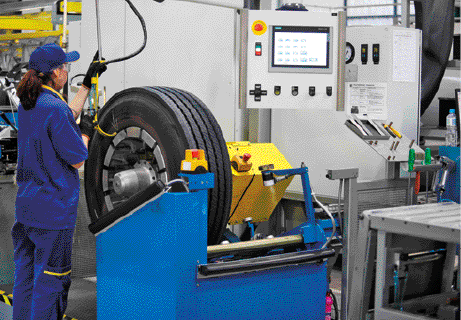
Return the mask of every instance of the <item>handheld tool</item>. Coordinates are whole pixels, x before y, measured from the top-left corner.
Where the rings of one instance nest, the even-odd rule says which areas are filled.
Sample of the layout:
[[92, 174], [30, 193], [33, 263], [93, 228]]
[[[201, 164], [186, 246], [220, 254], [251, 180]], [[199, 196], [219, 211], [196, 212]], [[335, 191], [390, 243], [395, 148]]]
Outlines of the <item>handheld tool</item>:
[[385, 129], [386, 127], [389, 128], [392, 132], [393, 133], [399, 138], [402, 138], [402, 136], [398, 131], [393, 128], [392, 127], [393, 122], [391, 122], [388, 126], [387, 125], [384, 125]]

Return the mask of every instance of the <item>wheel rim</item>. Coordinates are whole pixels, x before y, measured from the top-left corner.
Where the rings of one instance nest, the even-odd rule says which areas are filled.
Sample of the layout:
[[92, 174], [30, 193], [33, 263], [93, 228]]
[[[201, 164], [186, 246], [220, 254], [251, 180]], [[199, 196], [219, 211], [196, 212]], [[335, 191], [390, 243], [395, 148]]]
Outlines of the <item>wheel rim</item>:
[[[85, 170], [85, 190], [90, 218], [93, 224], [128, 199], [120, 196], [127, 190], [133, 195], [131, 187], [141, 192], [149, 179], [166, 182], [177, 178], [186, 149], [203, 149], [208, 163], [208, 170], [214, 174], [215, 187], [209, 190], [208, 199], [208, 245], [218, 244], [227, 225], [232, 197], [232, 175], [227, 147], [220, 126], [205, 104], [192, 94], [178, 89], [161, 87], [138, 87], [124, 90], [114, 95], [106, 104], [98, 116], [101, 129], [108, 133], [116, 133], [115, 137], [109, 137], [94, 133], [89, 148], [89, 156]], [[142, 158], [133, 156], [139, 153], [151, 154]], [[172, 192], [184, 192], [181, 187]], [[128, 155], [132, 157], [131, 162], [126, 160]], [[150, 178], [147, 170], [152, 171]]]
[[133, 126], [122, 130], [113, 138], [112, 143], [107, 150], [104, 159], [104, 166], [102, 172], [102, 188], [105, 195], [104, 200], [108, 210], [112, 210], [130, 197], [117, 194], [113, 185], [114, 177], [116, 174], [127, 170], [139, 168], [148, 168], [153, 182], [159, 180], [165, 183], [169, 180], [164, 158], [157, 142], [148, 132], [138, 127]]

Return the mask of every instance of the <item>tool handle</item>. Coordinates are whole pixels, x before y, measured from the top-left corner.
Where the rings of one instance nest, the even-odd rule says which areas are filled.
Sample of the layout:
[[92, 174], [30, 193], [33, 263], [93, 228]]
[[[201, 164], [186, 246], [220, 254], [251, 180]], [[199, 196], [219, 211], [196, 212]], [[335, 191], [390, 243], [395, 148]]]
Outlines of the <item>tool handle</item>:
[[389, 129], [399, 138], [402, 138], [402, 135], [396, 130], [390, 126], [389, 125]]
[[416, 171], [415, 187], [415, 195], [418, 195], [420, 190], [421, 173], [419, 170], [417, 173]]
[[292, 265], [296, 265], [310, 263], [315, 263], [334, 256], [335, 254], [335, 249], [325, 249], [314, 252], [310, 251], [305, 251], [283, 254], [272, 256], [255, 258], [251, 259], [221, 263], [215, 263], [198, 266], [198, 275], [204, 277], [213, 277], [224, 276], [230, 274], [241, 274], [249, 272], [260, 271], [275, 268], [280, 268]]

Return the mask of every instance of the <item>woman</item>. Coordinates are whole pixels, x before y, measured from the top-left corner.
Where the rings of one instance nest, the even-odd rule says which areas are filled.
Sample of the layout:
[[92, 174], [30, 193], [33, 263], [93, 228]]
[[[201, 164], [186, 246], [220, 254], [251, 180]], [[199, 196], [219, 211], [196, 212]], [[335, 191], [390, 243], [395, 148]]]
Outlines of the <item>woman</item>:
[[88, 116], [83, 116], [79, 127], [76, 123], [89, 92], [92, 75], [100, 74], [107, 68], [98, 62], [92, 63], [84, 79], [83, 85], [69, 106], [59, 93], [67, 81], [69, 63], [78, 60], [80, 55], [75, 51], [66, 54], [57, 44], [48, 44], [38, 48], [30, 55], [29, 70], [18, 85], [17, 94], [21, 102], [18, 111], [18, 152], [16, 214], [12, 234], [14, 249], [15, 273], [13, 315], [14, 320], [25, 319], [62, 319], [67, 305], [67, 298], [70, 285], [72, 239], [76, 222], [80, 183], [77, 169], [81, 167], [88, 156], [88, 142], [93, 130], [92, 123]]

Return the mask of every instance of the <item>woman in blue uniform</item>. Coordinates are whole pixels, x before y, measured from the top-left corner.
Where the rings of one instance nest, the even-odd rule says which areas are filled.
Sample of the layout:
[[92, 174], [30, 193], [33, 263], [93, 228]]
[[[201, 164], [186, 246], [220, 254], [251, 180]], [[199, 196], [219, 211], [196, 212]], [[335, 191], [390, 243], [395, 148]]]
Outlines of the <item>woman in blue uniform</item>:
[[88, 142], [93, 130], [91, 119], [87, 116], [81, 116], [80, 128], [76, 123], [88, 95], [92, 76], [103, 72], [106, 67], [97, 62], [92, 63], [86, 75], [82, 86], [73, 101], [68, 105], [59, 92], [67, 81], [69, 63], [78, 60], [80, 56], [76, 51], [65, 53], [57, 44], [48, 44], [38, 48], [30, 55], [29, 70], [18, 85], [17, 94], [21, 102], [18, 111], [19, 124], [18, 141], [18, 151], [16, 213], [12, 234], [14, 249], [15, 273], [13, 315], [14, 320], [32, 319], [49, 320], [62, 319], [67, 305], [67, 298], [70, 285], [72, 239], [76, 222], [80, 183], [77, 169], [81, 167], [88, 156]]

